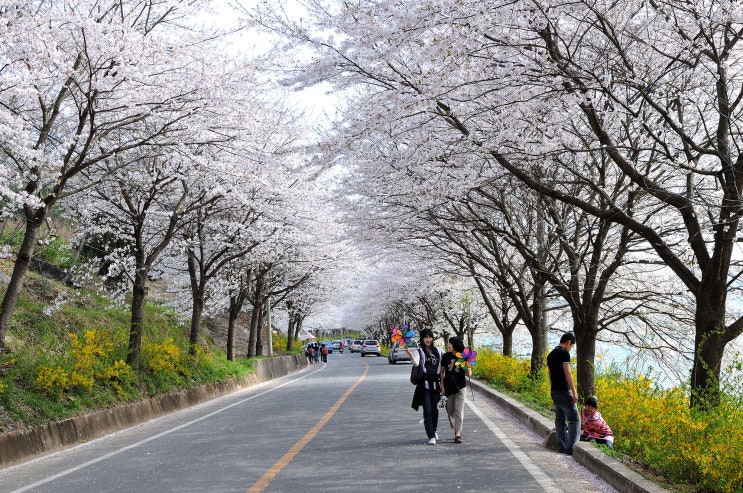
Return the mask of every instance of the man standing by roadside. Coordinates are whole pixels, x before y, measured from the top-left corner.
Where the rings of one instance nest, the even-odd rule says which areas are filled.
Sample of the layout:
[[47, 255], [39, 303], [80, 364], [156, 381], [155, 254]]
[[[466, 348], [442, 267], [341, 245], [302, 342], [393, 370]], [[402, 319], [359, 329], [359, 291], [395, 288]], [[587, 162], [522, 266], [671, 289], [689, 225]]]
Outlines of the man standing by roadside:
[[[570, 365], [570, 352], [576, 342], [574, 334], [568, 332], [562, 335], [559, 345], [552, 350], [547, 357], [547, 363], [551, 385], [551, 395], [555, 409], [555, 429], [560, 453], [573, 455], [573, 448], [579, 437], [580, 423], [579, 415], [576, 403], [578, 399], [576, 388], [572, 377]], [[566, 420], [568, 424], [566, 437]]]

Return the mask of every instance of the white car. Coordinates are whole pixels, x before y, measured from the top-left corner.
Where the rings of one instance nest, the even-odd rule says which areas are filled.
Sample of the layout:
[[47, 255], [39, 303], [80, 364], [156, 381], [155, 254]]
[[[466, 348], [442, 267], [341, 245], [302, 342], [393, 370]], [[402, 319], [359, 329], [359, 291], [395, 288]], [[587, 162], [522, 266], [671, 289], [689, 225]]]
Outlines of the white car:
[[369, 354], [376, 354], [377, 358], [381, 356], [381, 348], [378, 340], [364, 340], [360, 352], [362, 357], [363, 357]]

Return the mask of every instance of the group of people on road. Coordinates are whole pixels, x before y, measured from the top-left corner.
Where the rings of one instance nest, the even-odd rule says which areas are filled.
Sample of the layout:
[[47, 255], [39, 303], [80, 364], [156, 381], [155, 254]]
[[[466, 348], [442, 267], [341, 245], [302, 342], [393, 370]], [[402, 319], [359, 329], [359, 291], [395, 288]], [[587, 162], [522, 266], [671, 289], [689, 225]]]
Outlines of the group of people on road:
[[308, 360], [309, 364], [319, 363], [321, 360], [323, 363], [327, 363], [328, 350], [325, 344], [309, 343], [306, 347], [305, 351], [305, 355]]
[[439, 412], [439, 403], [443, 400], [450, 426], [454, 431], [454, 442], [462, 444], [463, 440], [461, 435], [464, 418], [463, 414], [466, 391], [466, 377], [471, 374], [470, 368], [456, 365], [457, 357], [456, 353], [461, 353], [465, 347], [461, 337], [451, 337], [448, 342], [448, 351], [445, 353], [433, 344], [434, 337], [431, 329], [424, 329], [420, 331], [421, 344], [416, 350], [406, 347], [408, 353], [414, 366], [422, 365], [423, 371], [423, 379], [416, 386], [413, 398], [412, 407], [416, 410], [423, 407], [424, 425], [429, 444], [435, 445], [439, 437], [437, 431]]
[[[421, 345], [417, 348], [405, 347], [414, 366], [422, 365], [423, 378], [416, 386], [413, 397], [412, 407], [416, 410], [423, 407], [423, 422], [429, 445], [435, 445], [439, 439], [437, 431], [440, 403], [443, 399], [450, 426], [454, 432], [454, 443], [463, 443], [462, 432], [464, 418], [463, 414], [466, 391], [466, 377], [472, 373], [469, 366], [456, 365], [457, 355], [465, 349], [464, 343], [460, 337], [449, 337], [447, 353], [434, 346], [434, 335], [430, 329], [420, 330]], [[570, 367], [570, 352], [577, 342], [575, 336], [569, 332], [562, 335], [560, 342], [546, 357], [551, 386], [551, 394], [555, 411], [555, 431], [560, 453], [572, 455], [575, 443], [579, 440], [589, 441], [613, 447], [613, 432], [598, 410], [599, 405], [597, 396], [586, 397], [581, 412], [577, 409], [578, 395]]]

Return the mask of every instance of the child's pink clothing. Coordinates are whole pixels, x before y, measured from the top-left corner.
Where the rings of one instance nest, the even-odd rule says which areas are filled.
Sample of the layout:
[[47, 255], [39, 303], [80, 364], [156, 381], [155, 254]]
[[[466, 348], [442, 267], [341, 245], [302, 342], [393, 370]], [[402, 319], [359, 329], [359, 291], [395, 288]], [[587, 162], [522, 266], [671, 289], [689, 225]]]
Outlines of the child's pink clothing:
[[613, 435], [612, 431], [598, 410], [589, 415], [586, 412], [585, 406], [581, 411], [581, 421], [582, 437], [587, 440], [594, 439], [606, 439], [613, 440]]

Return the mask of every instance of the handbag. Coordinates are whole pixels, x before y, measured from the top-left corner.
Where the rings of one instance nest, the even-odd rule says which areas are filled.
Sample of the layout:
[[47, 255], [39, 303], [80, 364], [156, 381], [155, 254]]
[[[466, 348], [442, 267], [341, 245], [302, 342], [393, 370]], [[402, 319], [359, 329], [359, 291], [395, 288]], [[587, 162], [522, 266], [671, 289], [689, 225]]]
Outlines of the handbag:
[[423, 367], [424, 362], [423, 359], [419, 358], [419, 365], [413, 365], [411, 369], [410, 381], [413, 385], [417, 385], [423, 381], [424, 374]]

